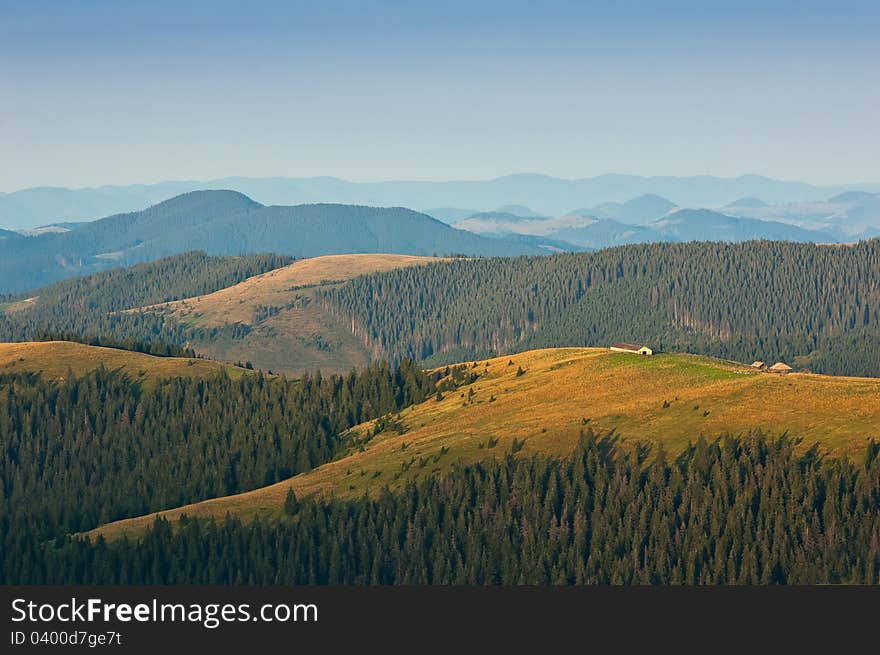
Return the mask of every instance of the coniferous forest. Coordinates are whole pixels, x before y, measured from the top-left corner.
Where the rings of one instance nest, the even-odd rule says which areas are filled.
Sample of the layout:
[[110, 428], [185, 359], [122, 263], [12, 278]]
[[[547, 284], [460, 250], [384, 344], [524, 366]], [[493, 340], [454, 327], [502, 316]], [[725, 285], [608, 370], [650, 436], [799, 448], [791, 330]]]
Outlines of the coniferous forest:
[[[575, 453], [559, 459], [513, 449], [397, 489], [378, 486], [362, 498], [288, 497], [283, 515], [156, 522], [140, 540], [92, 541], [77, 535], [112, 521], [265, 486], [319, 466], [359, 448], [344, 432], [354, 425], [393, 414], [475, 380], [466, 366], [430, 373], [423, 366], [545, 346], [605, 345], [614, 340], [644, 341], [661, 350], [690, 351], [742, 360], [782, 358], [817, 372], [880, 376], [880, 239], [843, 248], [770, 242], [638, 245], [588, 253], [507, 259], [459, 259], [361, 277], [317, 289], [318, 301], [369, 345], [380, 364], [342, 376], [278, 377], [257, 372], [219, 373], [206, 379], [134, 377], [104, 368], [58, 380], [21, 372], [0, 376], [0, 583], [16, 583], [705, 584], [880, 583], [880, 446], [874, 433], [862, 458], [834, 459], [787, 436], [692, 434], [692, 446], [676, 456], [587, 431]], [[42, 289], [32, 311], [0, 315], [0, 339], [64, 338], [167, 355], [189, 354], [190, 329], [161, 314], [124, 310], [208, 292], [290, 262], [274, 255], [220, 258], [189, 254], [64, 282]]]
[[104, 369], [62, 382], [44, 381], [36, 374], [0, 375], [0, 523], [5, 579], [14, 574], [6, 565], [28, 544], [40, 550], [45, 541], [95, 527], [105, 522], [266, 485], [335, 458], [349, 445], [340, 435], [347, 428], [425, 399], [433, 391], [435, 378], [406, 363], [393, 370], [382, 364], [345, 376], [306, 375], [296, 381], [252, 374], [233, 379], [223, 373], [206, 380], [178, 376], [146, 384]]
[[819, 373], [880, 376], [880, 239], [845, 247], [780, 242], [643, 244], [604, 249], [598, 252], [504, 259], [463, 259], [365, 276], [320, 292], [327, 306], [354, 325], [358, 335], [378, 353], [393, 359], [407, 358], [439, 364], [544, 347], [571, 346], [605, 346], [614, 341], [643, 342], [665, 351], [692, 352], [744, 361], [782, 359]]
[[[410, 359], [432, 366], [543, 347], [606, 346], [613, 341], [641, 341], [659, 350], [697, 353], [743, 361], [782, 360], [815, 373], [880, 376], [880, 238], [845, 247], [783, 242], [637, 244], [598, 251], [538, 257], [458, 259], [368, 275], [315, 290], [324, 309], [365, 343], [378, 361]], [[151, 263], [62, 282], [32, 293], [41, 300], [27, 312], [0, 314], [0, 341], [33, 340], [61, 332], [109, 343], [164, 344], [185, 348], [206, 340], [244, 338], [250, 329], [238, 322], [208, 329], [184, 324], [167, 314], [124, 310], [207, 293], [290, 262], [289, 258], [272, 255], [216, 257], [190, 253]]]
[[346, 502], [298, 500], [289, 494], [285, 520], [244, 522], [232, 517], [216, 522], [182, 519], [177, 529], [160, 519], [138, 544], [125, 539], [110, 543], [61, 538], [46, 544], [21, 536], [2, 553], [5, 582], [53, 583], [400, 584], [747, 584], [880, 583], [880, 445], [872, 443], [862, 462], [822, 461], [814, 449], [797, 455], [792, 440], [768, 440], [760, 436], [700, 440], [674, 460], [660, 452], [647, 463], [644, 451], [624, 453], [610, 440], [587, 434], [574, 454], [565, 460], [513, 457], [459, 469], [448, 477], [409, 486], [403, 492]]
[[[222, 257], [208, 256], [204, 252], [194, 251], [127, 268], [120, 268], [62, 281], [28, 293], [0, 297], [0, 302], [13, 302], [35, 297], [39, 301], [23, 312], [0, 313], [0, 341], [44, 340], [51, 337], [63, 336], [99, 345], [142, 344], [129, 348], [151, 352], [166, 350], [168, 345], [184, 346], [188, 333], [183, 327], [152, 313], [129, 313], [125, 310], [206, 294], [235, 284], [247, 278], [291, 263], [293, 258], [271, 254], [258, 254]], [[161, 344], [160, 348], [149, 349], [150, 342]]]

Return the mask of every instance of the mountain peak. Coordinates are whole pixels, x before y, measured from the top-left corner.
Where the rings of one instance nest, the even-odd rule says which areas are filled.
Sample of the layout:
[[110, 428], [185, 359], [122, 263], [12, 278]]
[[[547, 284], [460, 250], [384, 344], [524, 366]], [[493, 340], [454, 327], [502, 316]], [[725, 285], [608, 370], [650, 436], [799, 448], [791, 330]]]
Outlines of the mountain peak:
[[648, 193], [633, 198], [623, 203], [609, 202], [599, 205], [587, 211], [601, 218], [608, 218], [616, 220], [622, 223], [633, 224], [643, 224], [659, 218], [676, 208], [676, 204], [664, 197], [654, 194]]
[[225, 190], [211, 190], [184, 193], [137, 212], [115, 214], [64, 232], [28, 237], [28, 249], [16, 249], [12, 242], [17, 237], [0, 234], [0, 278], [3, 292], [16, 292], [41, 286], [64, 278], [157, 259], [173, 254], [197, 250], [219, 255], [271, 252], [300, 258], [331, 254], [362, 253], [383, 253], [425, 255], [457, 253], [472, 256], [538, 255], [546, 252], [540, 244], [505, 242], [457, 230], [427, 215], [406, 208], [328, 203], [265, 206], [238, 192]]
[[231, 209], [247, 210], [264, 206], [242, 193], [232, 190], [220, 189], [222, 190], [197, 190], [184, 193], [173, 197], [154, 205], [149, 209], [166, 209], [184, 210], [190, 208], [200, 208], [212, 205], [223, 205]]
[[751, 197], [742, 197], [726, 205], [727, 207], [740, 208], [759, 208], [766, 207], [769, 205], [759, 198]]
[[643, 194], [623, 203], [623, 207], [635, 209], [645, 208], [654, 211], [663, 211], [667, 212], [676, 207], [676, 204], [670, 200], [656, 194], [649, 193]]

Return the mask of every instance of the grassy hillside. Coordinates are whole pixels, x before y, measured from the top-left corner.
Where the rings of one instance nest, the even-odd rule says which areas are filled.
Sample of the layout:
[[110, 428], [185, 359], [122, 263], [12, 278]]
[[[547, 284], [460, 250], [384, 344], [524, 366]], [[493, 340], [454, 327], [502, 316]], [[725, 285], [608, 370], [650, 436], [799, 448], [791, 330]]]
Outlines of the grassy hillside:
[[27, 310], [35, 306], [35, 303], [38, 302], [38, 297], [33, 296], [20, 300], [0, 303], [0, 315], [13, 315]]
[[[247, 517], [277, 514], [291, 485], [299, 496], [315, 493], [347, 498], [446, 472], [454, 465], [515, 452], [563, 455], [571, 451], [586, 427], [603, 432], [615, 429], [624, 439], [625, 448], [641, 441], [660, 442], [671, 454], [679, 451], [697, 434], [712, 438], [722, 433], [743, 433], [758, 428], [772, 435], [786, 433], [804, 438], [803, 448], [818, 441], [824, 452], [852, 456], [863, 452], [868, 438], [880, 436], [880, 379], [834, 377], [800, 373], [783, 376], [757, 372], [742, 364], [692, 355], [664, 354], [646, 358], [599, 349], [547, 349], [482, 361], [468, 370], [480, 375], [471, 385], [412, 407], [380, 425], [374, 421], [351, 430], [357, 444], [347, 456], [277, 484], [242, 494], [205, 501], [162, 513], [166, 519], [186, 515], [222, 517], [229, 512]], [[138, 533], [151, 523], [155, 514], [110, 524], [94, 531], [111, 538], [124, 533]]]
[[302, 260], [248, 279], [238, 284], [206, 295], [149, 307], [138, 310], [164, 315], [202, 334], [192, 344], [199, 353], [227, 361], [250, 361], [258, 368], [287, 373], [318, 369], [323, 371], [340, 372], [366, 366], [371, 358], [370, 350], [316, 300], [315, 290], [320, 287], [366, 274], [428, 263], [435, 258], [392, 254], [355, 254], [327, 256]]
[[111, 370], [121, 369], [135, 378], [154, 378], [180, 376], [193, 377], [207, 377], [224, 368], [230, 375], [235, 376], [245, 373], [242, 369], [206, 360], [172, 357], [159, 357], [126, 350], [93, 346], [63, 341], [44, 342], [0, 343], [0, 374], [28, 372], [39, 372], [49, 378], [65, 378], [70, 372], [78, 376], [101, 367]]

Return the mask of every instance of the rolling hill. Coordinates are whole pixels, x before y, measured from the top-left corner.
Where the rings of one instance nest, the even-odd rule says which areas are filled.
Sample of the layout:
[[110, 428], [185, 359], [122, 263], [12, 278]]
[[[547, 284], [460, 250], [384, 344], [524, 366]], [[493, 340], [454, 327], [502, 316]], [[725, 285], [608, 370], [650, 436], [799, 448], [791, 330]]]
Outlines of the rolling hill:
[[190, 377], [209, 377], [224, 369], [232, 378], [248, 372], [244, 369], [204, 359], [173, 357], [161, 357], [125, 350], [87, 345], [65, 341], [0, 343], [0, 375], [27, 372], [38, 373], [47, 378], [64, 379], [70, 375], [79, 376], [102, 367], [111, 370], [120, 370], [135, 379], [145, 379], [183, 376]]
[[[367, 365], [377, 353], [373, 352], [317, 300], [315, 290], [365, 274], [430, 263], [434, 258], [388, 254], [355, 254], [351, 255], [333, 255], [296, 261], [292, 264], [250, 278], [237, 284], [209, 294], [128, 311], [155, 314], [182, 324], [195, 335], [190, 345], [203, 355], [227, 361], [249, 361], [258, 368], [291, 374], [317, 369], [327, 372], [342, 372]], [[238, 330], [223, 329], [238, 325]]]
[[760, 239], [765, 240], [804, 242], [835, 242], [835, 238], [831, 233], [806, 229], [798, 226], [774, 221], [736, 217], [705, 209], [683, 209], [671, 213], [644, 226], [667, 238], [682, 241], [721, 241], [736, 242]]
[[[396, 363], [406, 358], [432, 366], [546, 347], [600, 346], [621, 338], [646, 340], [667, 351], [698, 353], [742, 361], [785, 359], [822, 374], [880, 376], [877, 275], [880, 240], [843, 247], [760, 241], [741, 243], [660, 243], [538, 257], [498, 258], [457, 258], [421, 266], [408, 265], [428, 259], [398, 255], [349, 255], [299, 261], [282, 274], [268, 275], [204, 301], [204, 297], [290, 263], [288, 258], [269, 255], [215, 257], [192, 253], [57, 283], [30, 295], [0, 298], [0, 341], [31, 341], [77, 334], [91, 342], [156, 344], [158, 354], [176, 354], [159, 346], [195, 347], [203, 354], [234, 362], [251, 362], [262, 369], [290, 373], [316, 369], [340, 371], [384, 358]], [[185, 303], [144, 308], [186, 298]], [[311, 267], [320, 272], [300, 278]]]
[[[818, 442], [822, 452], [846, 456], [862, 454], [870, 438], [880, 435], [880, 380], [796, 373], [785, 375], [766, 374], [739, 363], [692, 355], [666, 354], [644, 357], [593, 348], [537, 350], [468, 364], [468, 371], [478, 374], [475, 382], [414, 406], [381, 421], [371, 421], [348, 431], [353, 443], [348, 455], [282, 482], [241, 494], [208, 500], [159, 513], [168, 520], [186, 516], [223, 518], [229, 512], [244, 518], [278, 514], [291, 485], [299, 497], [311, 494], [349, 498], [448, 472], [455, 466], [516, 453], [561, 456], [572, 450], [587, 427], [602, 434], [615, 430], [627, 448], [641, 442], [660, 443], [673, 455], [701, 434], [711, 439], [723, 433], [744, 434], [757, 430], [776, 436], [786, 433], [803, 438], [802, 449]], [[152, 523], [156, 513], [108, 524], [90, 533], [110, 538], [140, 533]]]
[[0, 239], [0, 293], [21, 292], [69, 277], [90, 273], [118, 266], [150, 261], [192, 250], [203, 250], [212, 255], [235, 255], [269, 251], [298, 258], [334, 254], [382, 252], [423, 256], [457, 254], [488, 256], [543, 254], [539, 248], [487, 238], [453, 228], [426, 215], [408, 209], [326, 204], [291, 206], [264, 206], [237, 192], [218, 190], [186, 193], [138, 212], [110, 216], [62, 233], [53, 232], [16, 240]]
[[11, 297], [0, 303], [0, 341], [39, 341], [76, 336], [90, 343], [109, 345], [127, 343], [126, 347], [158, 354], [179, 354], [167, 348], [195, 348], [201, 355], [236, 363], [250, 362], [261, 369], [290, 374], [319, 368], [325, 372], [341, 372], [365, 366], [382, 355], [355, 337], [347, 321], [341, 321], [317, 297], [319, 290], [326, 290], [357, 276], [428, 263], [434, 258], [387, 254], [332, 255], [300, 260], [274, 255], [212, 256], [196, 251], [137, 265], [58, 282], [27, 295]]
[[769, 206], [764, 201], [758, 198], [750, 197], [743, 197], [727, 204], [726, 207], [731, 209], [742, 208], [759, 208]]
[[190, 252], [126, 268], [117, 268], [86, 276], [61, 281], [23, 295], [0, 297], [0, 342], [44, 341], [50, 339], [81, 341], [95, 345], [119, 346], [153, 354], [169, 355], [180, 354], [187, 337], [176, 325], [153, 316], [127, 314], [124, 310], [210, 293], [290, 263], [292, 258], [269, 254], [211, 257], [202, 252]]
[[545, 218], [524, 216], [498, 210], [500, 211], [479, 212], [455, 222], [454, 226], [458, 228], [481, 234], [502, 234], [515, 232], [515, 225], [522, 223], [528, 223]]
[[583, 213], [605, 219], [611, 219], [621, 223], [641, 225], [660, 218], [675, 208], [675, 203], [663, 197], [653, 194], [642, 194], [623, 203], [611, 202], [603, 203], [590, 209], [577, 210], [573, 213]]

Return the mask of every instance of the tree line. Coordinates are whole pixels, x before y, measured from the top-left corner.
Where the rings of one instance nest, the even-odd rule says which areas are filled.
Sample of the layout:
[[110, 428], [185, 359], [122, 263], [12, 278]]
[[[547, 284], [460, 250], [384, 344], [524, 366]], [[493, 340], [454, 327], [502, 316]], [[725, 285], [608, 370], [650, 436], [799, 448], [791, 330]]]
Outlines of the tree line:
[[145, 342], [138, 341], [133, 338], [117, 341], [112, 338], [97, 336], [83, 336], [77, 333], [61, 332], [51, 332], [47, 331], [34, 334], [29, 340], [38, 342], [59, 341], [65, 341], [79, 343], [92, 346], [137, 352], [163, 357], [201, 358], [192, 348], [157, 341]]

